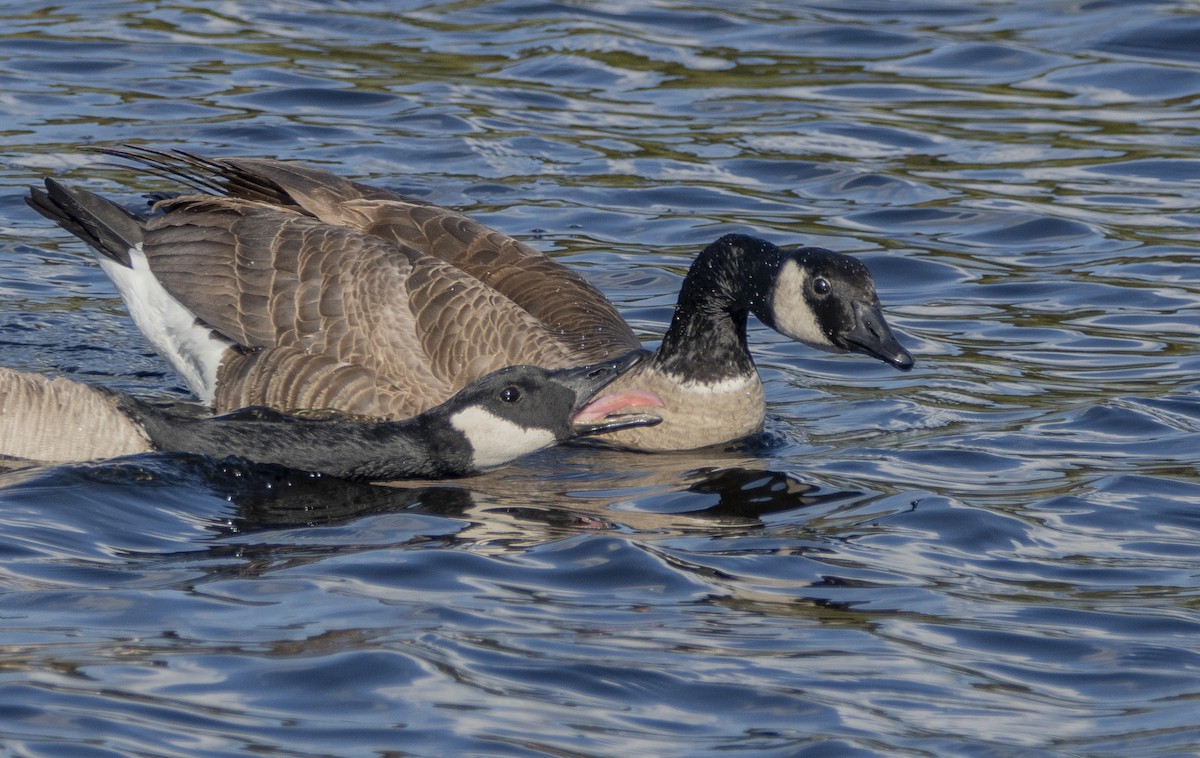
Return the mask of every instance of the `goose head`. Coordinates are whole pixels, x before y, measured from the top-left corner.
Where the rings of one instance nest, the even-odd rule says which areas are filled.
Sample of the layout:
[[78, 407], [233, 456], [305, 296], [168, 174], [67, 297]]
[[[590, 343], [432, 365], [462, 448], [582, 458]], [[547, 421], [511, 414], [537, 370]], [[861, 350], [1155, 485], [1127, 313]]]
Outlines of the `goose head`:
[[634, 427], [657, 425], [662, 419], [649, 413], [616, 413], [621, 409], [662, 405], [662, 401], [648, 393], [631, 390], [604, 395], [597, 393], [645, 357], [644, 353], [635, 351], [614, 360], [582, 367], [551, 370], [532, 366], [514, 366], [492, 373], [470, 385], [440, 407], [446, 415], [450, 427], [464, 437], [470, 450], [471, 462], [475, 470], [487, 470], [520, 456], [579, 436], [599, 435]]
[[854, 352], [874, 357], [902, 371], [907, 371], [914, 366], [914, 358], [897, 340], [884, 317], [871, 275], [866, 265], [855, 258], [821, 248], [802, 247], [782, 250], [779, 265], [764, 302], [756, 311], [761, 320], [784, 335], [818, 349], [833, 352]]

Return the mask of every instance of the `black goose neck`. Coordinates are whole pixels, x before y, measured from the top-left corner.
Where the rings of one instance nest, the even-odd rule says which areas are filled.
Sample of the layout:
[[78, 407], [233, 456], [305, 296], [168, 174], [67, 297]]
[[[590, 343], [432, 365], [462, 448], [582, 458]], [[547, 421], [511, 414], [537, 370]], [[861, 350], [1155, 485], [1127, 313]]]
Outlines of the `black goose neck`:
[[455, 446], [456, 440], [447, 440], [440, 427], [430, 424], [426, 418], [418, 416], [410, 419], [366, 426], [354, 423], [348, 425], [348, 435], [337, 444], [324, 446], [329, 460], [327, 472], [350, 480], [367, 481], [385, 481], [412, 478], [438, 478], [459, 473], [445, 456], [445, 451]]
[[[299, 468], [307, 468], [354, 481], [385, 481], [418, 478], [433, 479], [478, 474], [471, 460], [469, 443], [462, 433], [452, 428], [446, 414], [439, 411], [431, 411], [409, 419], [373, 424], [345, 422], [303, 430], [310, 444], [302, 448], [294, 440], [287, 449], [278, 451], [283, 463]], [[318, 421], [300, 423], [323, 424]]]
[[768, 242], [748, 235], [730, 234], [720, 238], [703, 250], [697, 257], [684, 280], [671, 324], [655, 356], [655, 363], [661, 370], [697, 381], [713, 382], [754, 372], [754, 365], [748, 349], [746, 330], [748, 313], [752, 313], [770, 324], [768, 301], [773, 279], [781, 264], [782, 254], [779, 248]]
[[382, 481], [411, 478], [436, 478], [477, 473], [465, 451], [468, 441], [442, 418], [427, 414], [406, 420], [372, 424], [286, 417], [282, 420], [264, 421], [189, 418], [170, 413], [130, 398], [120, 398], [118, 406], [143, 428], [155, 450], [201, 453], [217, 458], [232, 456], [359, 481]]

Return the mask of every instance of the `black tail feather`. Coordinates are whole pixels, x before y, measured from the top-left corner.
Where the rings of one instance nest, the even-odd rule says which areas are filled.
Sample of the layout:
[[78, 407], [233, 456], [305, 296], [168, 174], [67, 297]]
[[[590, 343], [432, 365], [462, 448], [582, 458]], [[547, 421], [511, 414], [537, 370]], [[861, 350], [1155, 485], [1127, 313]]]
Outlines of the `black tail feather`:
[[69, 188], [48, 177], [45, 181], [46, 191], [33, 187], [25, 199], [28, 205], [42, 215], [60, 225], [106, 257], [126, 266], [130, 266], [129, 250], [142, 242], [144, 231], [144, 218], [96, 194], [83, 190]]

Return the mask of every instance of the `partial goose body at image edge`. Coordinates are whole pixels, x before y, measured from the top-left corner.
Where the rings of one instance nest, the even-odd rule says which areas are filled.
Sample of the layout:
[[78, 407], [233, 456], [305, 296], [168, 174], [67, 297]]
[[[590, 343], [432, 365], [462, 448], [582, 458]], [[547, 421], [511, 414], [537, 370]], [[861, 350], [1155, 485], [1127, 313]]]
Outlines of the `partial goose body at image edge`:
[[[528, 364], [558, 368], [614, 357], [639, 346], [632, 332], [607, 299], [575, 273], [536, 250], [455, 212], [299, 164], [260, 159], [209, 159], [182, 152], [129, 147], [101, 151], [178, 180], [198, 193], [162, 199], [142, 218], [96, 195], [47, 180], [47, 190], [32, 190], [29, 204], [96, 248], [114, 265], [137, 269], [142, 254], [150, 277], [128, 277], [127, 289], [158, 288], [165, 296], [124, 295], [139, 326], [203, 400], [220, 412], [248, 405], [266, 405], [291, 412], [327, 408], [379, 418], [405, 417], [430, 407], [500, 364]], [[725, 235], [701, 252], [686, 275], [671, 324], [658, 350], [619, 379], [617, 389], [650, 393], [661, 400], [659, 426], [637, 427], [606, 436], [605, 443], [641, 450], [689, 449], [738, 439], [761, 429], [766, 399], [745, 339], [749, 312], [777, 331], [821, 350], [863, 353], [906, 371], [914, 362], [889, 329], [865, 265], [851, 257], [816, 248], [783, 249], [752, 236]], [[158, 317], [141, 300], [183, 316]]]

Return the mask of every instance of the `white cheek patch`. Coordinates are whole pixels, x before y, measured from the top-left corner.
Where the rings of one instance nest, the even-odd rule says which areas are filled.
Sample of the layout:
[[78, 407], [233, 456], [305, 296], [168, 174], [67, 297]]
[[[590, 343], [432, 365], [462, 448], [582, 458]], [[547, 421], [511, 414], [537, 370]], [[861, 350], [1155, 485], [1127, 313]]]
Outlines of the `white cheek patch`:
[[793, 260], [787, 260], [778, 275], [771, 305], [776, 329], [784, 335], [815, 348], [826, 350], [837, 350], [836, 346], [826, 336], [804, 294], [808, 273]]
[[101, 267], [117, 287], [135, 323], [152, 345], [172, 366], [202, 403], [211, 404], [215, 394], [217, 369], [225, 355], [230, 343], [216, 335], [211, 329], [197, 323], [196, 316], [168, 292], [150, 269], [140, 243], [128, 251], [132, 267], [126, 267], [103, 256], [99, 256]]
[[453, 414], [450, 419], [451, 426], [465, 435], [473, 449], [472, 462], [477, 468], [484, 469], [499, 466], [521, 456], [552, 446], [557, 440], [549, 429], [524, 427], [477, 407], [471, 407]]

